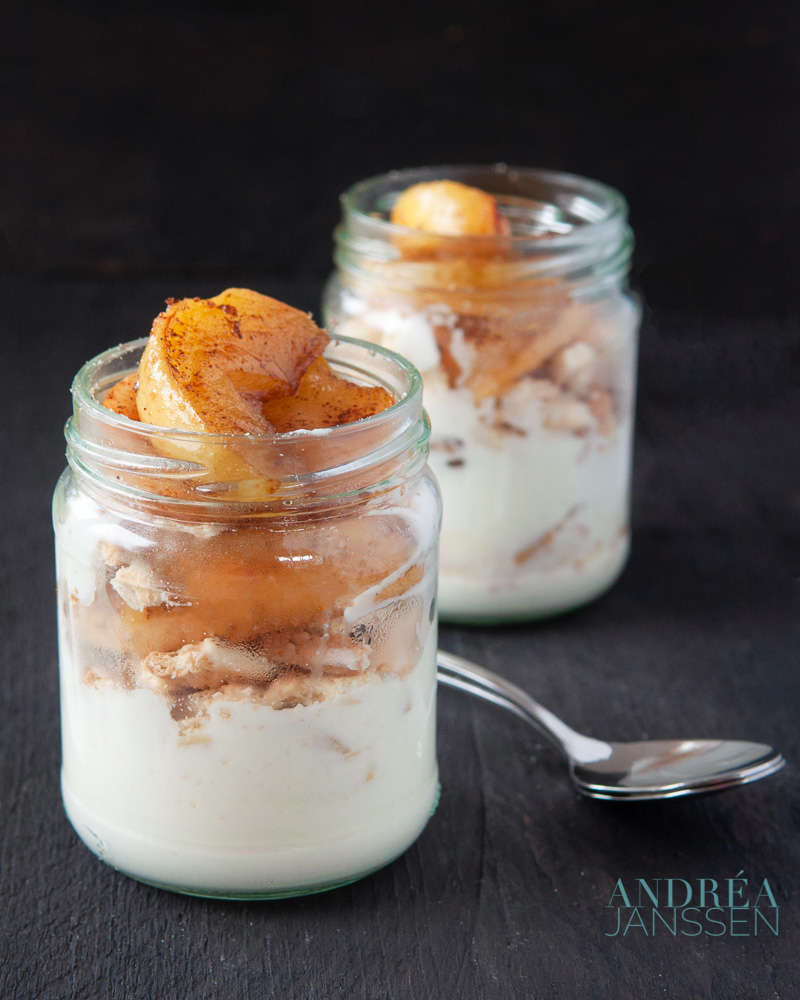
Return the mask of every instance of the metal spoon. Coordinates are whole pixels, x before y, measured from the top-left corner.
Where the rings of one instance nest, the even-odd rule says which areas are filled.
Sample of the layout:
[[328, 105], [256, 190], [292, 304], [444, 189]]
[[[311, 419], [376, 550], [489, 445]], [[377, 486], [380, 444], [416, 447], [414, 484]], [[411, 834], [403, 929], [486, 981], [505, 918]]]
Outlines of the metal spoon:
[[767, 745], [749, 742], [714, 740], [669, 740], [609, 743], [582, 735], [574, 731], [520, 688], [501, 677], [453, 654], [439, 651], [437, 657], [439, 683], [468, 692], [509, 710], [533, 726], [564, 752], [569, 761], [571, 778], [581, 793], [591, 797], [618, 801], [662, 799], [718, 791], [757, 780], [779, 771], [786, 764], [782, 755]]

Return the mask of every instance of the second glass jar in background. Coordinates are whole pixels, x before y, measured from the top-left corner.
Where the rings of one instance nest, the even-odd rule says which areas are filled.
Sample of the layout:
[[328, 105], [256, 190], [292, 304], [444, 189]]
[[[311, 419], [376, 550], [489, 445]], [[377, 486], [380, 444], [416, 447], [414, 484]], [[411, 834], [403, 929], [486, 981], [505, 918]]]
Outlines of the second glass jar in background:
[[[566, 174], [499, 166], [426, 168], [395, 172], [359, 183], [343, 195], [343, 219], [335, 234], [337, 270], [326, 288], [322, 313], [331, 332], [373, 341], [406, 356], [424, 375], [424, 402], [432, 422], [430, 463], [439, 479], [444, 505], [440, 550], [439, 611], [445, 620], [480, 623], [543, 617], [577, 607], [601, 595], [622, 572], [629, 550], [629, 509], [636, 356], [640, 309], [626, 286], [633, 243], [624, 197], [603, 184]], [[389, 222], [392, 204], [409, 185], [441, 179], [454, 180], [493, 193], [509, 224], [510, 235], [410, 237], [412, 231]]]

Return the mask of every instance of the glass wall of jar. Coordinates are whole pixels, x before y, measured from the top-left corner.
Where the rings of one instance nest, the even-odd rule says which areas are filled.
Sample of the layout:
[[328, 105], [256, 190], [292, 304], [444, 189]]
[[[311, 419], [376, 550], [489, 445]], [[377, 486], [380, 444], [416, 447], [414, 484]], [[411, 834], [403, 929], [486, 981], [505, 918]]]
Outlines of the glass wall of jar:
[[[633, 242], [624, 197], [602, 184], [567, 174], [498, 166], [425, 168], [395, 172], [357, 184], [343, 195], [343, 220], [335, 232], [337, 270], [326, 287], [323, 308], [328, 329], [386, 346], [407, 357], [424, 375], [424, 401], [432, 423], [431, 462], [442, 491], [444, 510], [440, 549], [439, 612], [445, 620], [484, 623], [541, 617], [578, 607], [602, 594], [622, 572], [629, 550], [629, 503], [636, 355], [640, 308], [626, 286]], [[411, 185], [441, 179], [453, 180], [494, 194], [505, 221], [501, 235], [435, 236], [392, 224], [389, 213], [400, 194]]]
[[62, 789], [67, 815], [87, 847], [120, 871], [159, 886], [197, 895], [265, 898], [319, 891], [352, 881], [392, 861], [418, 837], [434, 807], [438, 792], [435, 746], [436, 556], [441, 501], [426, 465], [429, 430], [421, 405], [421, 380], [410, 365], [380, 348], [339, 340], [325, 354], [336, 372], [362, 385], [381, 385], [398, 400], [388, 410], [348, 425], [269, 436], [217, 436], [164, 430], [121, 417], [100, 404], [107, 390], [137, 365], [144, 340], [113, 349], [84, 366], [73, 384], [74, 414], [67, 426], [68, 464], [55, 493], [63, 752]]

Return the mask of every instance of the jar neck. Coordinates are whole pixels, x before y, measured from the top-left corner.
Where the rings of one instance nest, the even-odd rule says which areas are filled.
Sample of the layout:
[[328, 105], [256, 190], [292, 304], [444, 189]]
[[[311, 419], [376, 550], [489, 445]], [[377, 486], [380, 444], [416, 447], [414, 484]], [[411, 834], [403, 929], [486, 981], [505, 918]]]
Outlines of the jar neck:
[[384, 411], [352, 423], [329, 428], [260, 435], [218, 435], [169, 430], [127, 419], [101, 405], [107, 391], [121, 378], [135, 370], [146, 339], [123, 345], [101, 354], [82, 368], [73, 382], [73, 415], [66, 425], [67, 458], [76, 475], [91, 489], [132, 504], [155, 505], [189, 518], [251, 514], [289, 516], [332, 511], [391, 491], [421, 473], [428, 455], [429, 424], [422, 407], [421, 377], [410, 364], [390, 351], [345, 338], [333, 340], [324, 354], [335, 372], [350, 381], [386, 389], [397, 402]]
[[[342, 221], [335, 231], [335, 261], [345, 283], [379, 286], [388, 292], [433, 291], [438, 287], [464, 295], [490, 288], [511, 298], [525, 295], [531, 284], [568, 284], [572, 289], [595, 295], [598, 288], [625, 284], [633, 247], [633, 235], [627, 220], [627, 203], [619, 192], [603, 184], [569, 174], [529, 169], [502, 167], [440, 167], [398, 171], [358, 183], [342, 195]], [[389, 221], [392, 205], [408, 185], [447, 178], [493, 193], [509, 226], [510, 234], [482, 236], [425, 236]]]

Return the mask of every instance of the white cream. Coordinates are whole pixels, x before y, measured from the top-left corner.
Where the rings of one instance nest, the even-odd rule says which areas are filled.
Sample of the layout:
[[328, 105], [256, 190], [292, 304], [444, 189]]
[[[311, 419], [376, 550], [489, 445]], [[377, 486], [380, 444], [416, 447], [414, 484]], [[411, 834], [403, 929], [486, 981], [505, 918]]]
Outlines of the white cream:
[[433, 448], [430, 460], [445, 500], [440, 550], [439, 605], [442, 616], [472, 620], [497, 616], [547, 614], [588, 601], [607, 587], [621, 571], [628, 552], [627, 495], [630, 470], [630, 427], [620, 424], [610, 436], [568, 433], [544, 427], [548, 409], [531, 401], [524, 436], [493, 430], [481, 421], [483, 410], [476, 408], [467, 390], [450, 390], [429, 377], [425, 398], [433, 426], [458, 427], [461, 444], [455, 453]]
[[438, 786], [435, 753], [435, 629], [430, 629], [424, 652], [412, 673], [404, 676], [364, 674], [320, 681], [321, 700], [278, 710], [239, 688], [226, 695], [224, 688], [208, 699], [207, 717], [188, 738], [170, 715], [168, 699], [145, 687], [127, 690], [113, 682], [87, 683], [62, 630], [61, 654], [63, 742], [62, 790], [69, 819], [85, 843], [108, 863], [140, 879], [190, 892], [238, 896], [295, 893], [351, 880], [379, 867], [404, 851], [421, 832], [435, 804]]
[[[438, 306], [412, 312], [418, 357], [423, 357], [424, 401], [432, 426], [430, 464], [439, 481], [443, 499], [443, 522], [440, 542], [439, 611], [449, 621], [473, 621], [543, 616], [581, 605], [602, 593], [622, 571], [629, 551], [628, 512], [631, 465], [633, 346], [638, 310], [626, 297], [599, 306], [577, 303], [567, 308], [559, 321], [564, 345], [540, 375], [521, 380], [503, 399], [499, 410], [491, 398], [477, 403], [468, 387], [450, 387], [440, 367], [433, 326], [445, 324], [453, 331], [449, 349], [463, 370], [469, 371], [477, 358], [457, 328], [457, 317]], [[359, 302], [351, 316], [337, 324], [337, 332], [369, 339], [403, 353], [398, 331], [409, 326], [409, 309], [366, 304], [346, 295], [343, 304]], [[615, 385], [615, 401], [607, 393], [592, 401], [594, 383]], [[595, 402], [617, 411], [610, 420]], [[428, 326], [425, 351], [417, 346], [424, 341], [422, 328]]]

